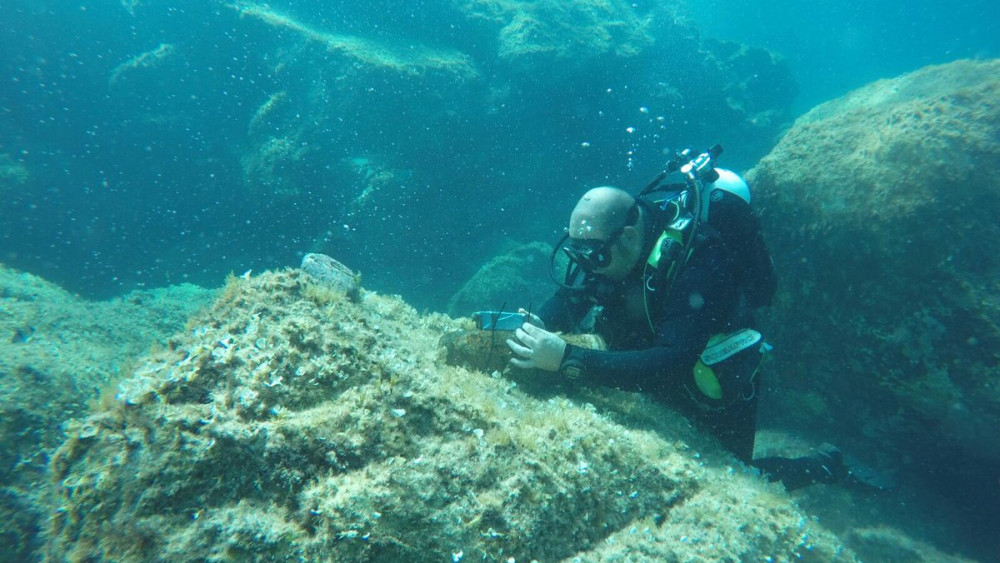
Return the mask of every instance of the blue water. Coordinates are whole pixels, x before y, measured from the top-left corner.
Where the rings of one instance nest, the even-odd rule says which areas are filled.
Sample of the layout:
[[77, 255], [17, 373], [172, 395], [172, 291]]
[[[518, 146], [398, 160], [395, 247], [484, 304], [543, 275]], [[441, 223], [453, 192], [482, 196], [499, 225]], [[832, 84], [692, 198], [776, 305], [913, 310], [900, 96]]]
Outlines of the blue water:
[[[959, 59], [1000, 57], [1000, 3], [985, 0], [951, 3], [919, 1], [705, 1], [683, 5], [695, 31], [662, 40], [644, 56], [595, 56], [579, 69], [581, 57], [549, 65], [545, 56], [505, 59], [498, 54], [502, 40], [488, 18], [466, 18], [449, 0], [345, 2], [286, 0], [266, 4], [296, 25], [281, 27], [238, 12], [229, 2], [1, 0], [0, 5], [0, 263], [34, 273], [90, 298], [107, 298], [133, 289], [188, 282], [217, 287], [228, 274], [298, 265], [304, 252], [323, 251], [362, 273], [366, 289], [401, 294], [418, 308], [438, 310], [482, 264], [514, 242], [555, 241], [572, 204], [583, 188], [607, 183], [638, 190], [662, 168], [666, 153], [687, 146], [726, 145], [722, 163], [739, 171], [753, 167], [799, 114], [872, 81]], [[476, 78], [421, 77], [420, 71], [372, 71], [307, 37], [310, 32], [357, 38], [406, 54], [430, 48], [460, 54], [476, 68]], [[712, 72], [699, 37], [769, 49], [781, 61], [773, 65], [761, 50], [733, 65], [738, 75]], [[726, 91], [748, 84], [739, 112], [725, 105]], [[646, 16], [669, 4], [638, 1], [621, 7]], [[261, 157], [270, 138], [289, 141], [272, 161]], [[588, 33], [560, 28], [566, 45]], [[714, 43], [712, 56], [725, 57], [730, 48]]]
[[[315, 241], [333, 236], [338, 255], [367, 273], [369, 285], [403, 294], [424, 306], [439, 307], [454, 288], [435, 283], [426, 266], [446, 276], [458, 248], [449, 234], [467, 224], [464, 217], [440, 212], [441, 205], [476, 206], [484, 257], [505, 237], [548, 239], [546, 229], [511, 229], [515, 222], [558, 217], [535, 209], [517, 213], [502, 201], [510, 190], [534, 191], [567, 206], [582, 183], [644, 184], [662, 165], [662, 149], [725, 142], [729, 166], [745, 170], [768, 150], [778, 126], [753, 147], [749, 136], [727, 135], [724, 117], [717, 126], [703, 126], [712, 109], [688, 109], [694, 94], [673, 107], [652, 110], [666, 116], [664, 136], [652, 138], [636, 110], [649, 104], [654, 75], [669, 70], [669, 55], [625, 69], [598, 68], [579, 85], [514, 84], [514, 97], [534, 98], [521, 111], [483, 116], [484, 107], [462, 106], [470, 94], [489, 100], [481, 91], [457, 93], [446, 115], [423, 137], [408, 104], [390, 95], [359, 96], [344, 111], [353, 130], [351, 147], [338, 142], [330, 161], [395, 150], [395, 166], [425, 173], [399, 197], [416, 200], [396, 216], [392, 239], [376, 245], [368, 232], [350, 238], [356, 222], [341, 215], [346, 200], [320, 168], [331, 165], [319, 159], [294, 172], [305, 193], [287, 205], [247, 199], [239, 162], [247, 149], [247, 118], [273, 93], [307, 77], [275, 72], [274, 59], [285, 45], [297, 45], [293, 34], [263, 27], [220, 3], [7, 1], [0, 8], [0, 68], [5, 79], [0, 90], [0, 152], [25, 163], [32, 176], [29, 186], [7, 191], [0, 224], [0, 261], [42, 275], [88, 296], [110, 296], [135, 287], [190, 281], [214, 285], [224, 273], [292, 264]], [[761, 45], [786, 58], [796, 85], [779, 83], [761, 96], [788, 96], [788, 117], [869, 81], [960, 57], [997, 56], [999, 8], [985, 0], [954, 5], [912, 3], [764, 2], [732, 4], [712, 1], [690, 4], [690, 11], [703, 36]], [[444, 2], [336, 4], [300, 1], [269, 4], [312, 28], [406, 47], [412, 44], [458, 50], [472, 58], [487, 76], [487, 87], [503, 89], [509, 69], [495, 59], [496, 31], [462, 18]], [[163, 44], [175, 49], [158, 67], [123, 73], [112, 85], [108, 78], [118, 65]], [[726, 84], [680, 73], [680, 80], [720, 91]], [[416, 288], [396, 274], [401, 267], [421, 274]], [[431, 210], [440, 226], [426, 231], [420, 223]], [[414, 248], [400, 249], [398, 236], [421, 241]], [[595, 147], [583, 156], [572, 149], [586, 141]], [[535, 79], [545, 80], [547, 69], [531, 69]], [[475, 270], [470, 266], [456, 272], [458, 280]], [[376, 123], [366, 128], [366, 112]], [[634, 136], [622, 131], [638, 125]]]
[[1000, 4], [986, 0], [946, 2], [886, 0], [868, 2], [824, 0], [809, 2], [778, 0], [767, 2], [730, 2], [722, 0], [706, 0], [690, 3], [691, 12], [705, 35], [766, 47], [788, 59], [801, 88], [795, 107], [799, 112], [877, 79], [888, 78], [931, 64], [939, 64], [963, 58], [984, 59], [1000, 56]]

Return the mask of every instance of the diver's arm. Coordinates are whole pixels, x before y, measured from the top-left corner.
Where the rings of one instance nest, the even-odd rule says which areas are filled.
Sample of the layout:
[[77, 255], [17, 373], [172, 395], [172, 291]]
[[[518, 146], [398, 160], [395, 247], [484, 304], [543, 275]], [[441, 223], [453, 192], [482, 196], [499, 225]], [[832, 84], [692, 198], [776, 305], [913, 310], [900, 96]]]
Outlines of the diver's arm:
[[573, 291], [565, 289], [559, 289], [554, 295], [547, 300], [536, 313], [544, 323], [546, 330], [566, 332], [571, 331], [586, 315], [593, 305], [589, 297], [589, 291]]
[[667, 346], [659, 346], [643, 350], [629, 351], [605, 351], [585, 349], [574, 345], [568, 345], [566, 358], [563, 363], [563, 372], [584, 384], [608, 386], [628, 391], [655, 392], [662, 392], [671, 388], [677, 383], [685, 382], [690, 377], [700, 349], [696, 347], [685, 349]]

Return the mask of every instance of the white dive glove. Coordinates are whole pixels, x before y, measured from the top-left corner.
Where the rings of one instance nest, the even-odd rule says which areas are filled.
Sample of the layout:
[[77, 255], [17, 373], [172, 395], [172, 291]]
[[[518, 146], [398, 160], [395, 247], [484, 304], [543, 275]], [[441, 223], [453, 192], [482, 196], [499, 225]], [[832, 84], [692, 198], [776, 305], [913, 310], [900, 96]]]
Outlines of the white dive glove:
[[517, 340], [511, 339], [506, 340], [508, 346], [515, 355], [510, 361], [516, 367], [527, 369], [539, 369], [552, 372], [559, 371], [566, 351], [567, 343], [558, 336], [526, 321], [514, 334]]

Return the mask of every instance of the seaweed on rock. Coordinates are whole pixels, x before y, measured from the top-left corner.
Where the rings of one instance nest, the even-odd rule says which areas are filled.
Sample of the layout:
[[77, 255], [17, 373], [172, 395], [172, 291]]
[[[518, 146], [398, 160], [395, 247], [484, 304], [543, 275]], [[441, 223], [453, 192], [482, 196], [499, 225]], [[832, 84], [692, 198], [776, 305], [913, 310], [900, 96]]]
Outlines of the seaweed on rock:
[[[131, 363], [179, 329], [194, 310], [211, 302], [215, 292], [189, 285], [153, 290], [136, 291], [110, 301], [86, 301], [39, 277], [0, 266], [0, 445], [0, 543], [8, 547], [0, 557], [6, 560], [33, 560], [39, 546], [46, 516], [46, 488], [38, 485], [45, 482], [50, 455], [64, 440], [61, 429], [65, 420], [86, 415], [92, 402], [97, 402], [99, 389], [116, 379]], [[82, 439], [92, 438], [95, 426], [91, 425], [80, 428]]]
[[[554, 560], [577, 556], [629, 535], [634, 526], [656, 530], [640, 548], [665, 560], [814, 559], [850, 559], [833, 537], [801, 515], [781, 490], [744, 471], [667, 410], [655, 411], [649, 420], [675, 422], [659, 431], [624, 426], [575, 397], [533, 398], [509, 380], [443, 364], [437, 339], [457, 324], [443, 315], [420, 317], [400, 299], [365, 292], [358, 302], [309, 290], [311, 279], [295, 269], [232, 280], [212, 310], [192, 320], [191, 329], [148, 357], [130, 384], [139, 389], [76, 424], [50, 466], [58, 498], [47, 550], [52, 559], [102, 557], [118, 560], [165, 559], [348, 560]], [[700, 443], [697, 455], [689, 443]]]

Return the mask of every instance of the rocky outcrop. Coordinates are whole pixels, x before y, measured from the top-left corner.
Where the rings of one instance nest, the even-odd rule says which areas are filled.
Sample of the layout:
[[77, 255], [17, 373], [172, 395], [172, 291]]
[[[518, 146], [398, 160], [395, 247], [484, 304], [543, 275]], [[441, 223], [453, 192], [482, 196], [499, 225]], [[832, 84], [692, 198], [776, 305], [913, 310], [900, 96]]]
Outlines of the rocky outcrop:
[[996, 377], [1000, 344], [1000, 228], [996, 219], [1000, 209], [1000, 61], [958, 61], [877, 82], [816, 108], [798, 120], [777, 146], [748, 176], [762, 211], [766, 232], [781, 280], [769, 332], [776, 346], [774, 366], [782, 386], [777, 394], [787, 423], [845, 443], [866, 444], [889, 460], [936, 483], [952, 482], [951, 496], [961, 497], [959, 482], [982, 491], [996, 491], [996, 468], [1000, 466], [1000, 443], [995, 438], [1000, 422], [1000, 387]]
[[852, 560], [836, 539], [800, 512], [782, 490], [747, 471], [677, 415], [633, 395], [583, 391], [570, 396], [526, 393], [514, 381], [443, 364], [437, 341], [443, 332], [460, 327], [445, 316], [420, 317], [401, 300], [364, 292], [357, 303], [295, 270], [231, 280], [212, 310], [192, 318], [191, 327], [148, 356], [120, 386], [118, 396], [72, 426], [51, 465], [58, 501], [46, 554], [53, 559], [250, 559], [263, 560], [318, 559], [337, 561], [597, 559], [625, 548], [655, 560]]
[[510, 0], [499, 2], [484, 0], [462, 0], [453, 2], [462, 8], [470, 19], [487, 21], [496, 30], [497, 54], [501, 60], [521, 64], [533, 58], [541, 59], [549, 70], [552, 60], [561, 60], [566, 64], [581, 69], [601, 58], [618, 56], [631, 57], [639, 54], [654, 44], [653, 28], [657, 13], [637, 10], [634, 5], [624, 1], [566, 3], [555, 0], [530, 1]]
[[[439, 263], [441, 275], [427, 280], [425, 258], [458, 262], [487, 260], [502, 244], [494, 233], [510, 236], [509, 224], [538, 225], [520, 236], [544, 240], [551, 231], [542, 225], [562, 223], [568, 210], [539, 204], [577, 196], [587, 185], [643, 168], [652, 174], [662, 166], [661, 148], [723, 131], [746, 154], [762, 154], [784, 121], [796, 87], [786, 64], [763, 49], [704, 39], [675, 6], [640, 7], [628, 2], [482, 1], [448, 1], [437, 7], [441, 24], [453, 30], [432, 38], [423, 30], [386, 18], [381, 38], [337, 35], [303, 23], [302, 13], [280, 13], [258, 4], [237, 3], [242, 22], [264, 45], [279, 39], [262, 70], [282, 85], [260, 101], [247, 130], [243, 184], [251, 197], [272, 206], [265, 218], [285, 213], [303, 214], [303, 225], [314, 225], [315, 251], [343, 255], [379, 286], [406, 278], [411, 293], [430, 297], [440, 309], [455, 287], [443, 288], [440, 279], [468, 275], [459, 264]], [[394, 264], [392, 280], [385, 279], [383, 262]], [[512, 217], [513, 210], [528, 210], [523, 218]]]
[[[520, 308], [537, 310], [553, 293], [555, 286], [551, 282], [549, 272], [551, 247], [539, 242], [517, 246], [485, 263], [455, 294], [449, 301], [447, 313], [455, 317], [465, 317], [476, 311], [486, 309], [515, 311]], [[564, 267], [564, 260], [557, 265]]]
[[189, 285], [164, 289], [132, 292], [120, 298], [102, 302], [85, 301], [38, 277], [0, 266], [0, 445], [0, 540], [11, 548], [2, 556], [24, 561], [36, 546], [36, 534], [48, 517], [39, 499], [43, 497], [48, 463], [54, 448], [62, 441], [61, 426], [66, 420], [84, 415], [99, 398], [102, 389], [122, 376], [133, 361], [183, 327], [186, 320], [197, 308], [210, 303], [214, 292]]

